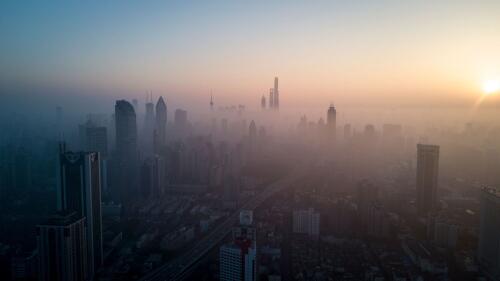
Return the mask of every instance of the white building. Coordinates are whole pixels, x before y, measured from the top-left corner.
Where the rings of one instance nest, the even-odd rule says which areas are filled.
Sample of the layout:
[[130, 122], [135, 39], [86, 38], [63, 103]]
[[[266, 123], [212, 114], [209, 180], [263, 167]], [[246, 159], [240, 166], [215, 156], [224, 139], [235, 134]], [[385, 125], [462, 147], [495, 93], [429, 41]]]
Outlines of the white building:
[[252, 225], [253, 221], [253, 216], [251, 211], [242, 211], [240, 214], [240, 226], [233, 228], [233, 241], [220, 247], [220, 281], [257, 281], [257, 260], [256, 262], [257, 253], [255, 229]]
[[320, 232], [320, 215], [317, 211], [316, 213], [313, 208], [310, 208], [306, 210], [298, 210], [293, 212], [293, 232], [295, 233], [306, 234], [311, 236], [318, 237]]

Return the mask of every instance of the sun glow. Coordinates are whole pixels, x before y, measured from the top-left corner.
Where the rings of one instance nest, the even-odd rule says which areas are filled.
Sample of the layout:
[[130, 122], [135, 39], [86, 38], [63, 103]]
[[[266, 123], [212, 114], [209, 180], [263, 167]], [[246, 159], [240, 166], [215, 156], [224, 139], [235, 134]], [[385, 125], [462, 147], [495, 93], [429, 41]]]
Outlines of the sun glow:
[[484, 82], [482, 87], [484, 94], [489, 95], [500, 91], [500, 80], [488, 80]]

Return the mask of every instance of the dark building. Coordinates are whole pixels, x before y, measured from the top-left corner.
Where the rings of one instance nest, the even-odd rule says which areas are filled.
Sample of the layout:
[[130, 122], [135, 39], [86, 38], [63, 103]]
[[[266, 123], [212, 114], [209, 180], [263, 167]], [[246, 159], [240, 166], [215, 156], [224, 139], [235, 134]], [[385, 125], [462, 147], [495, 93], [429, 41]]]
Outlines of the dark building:
[[185, 128], [187, 124], [188, 117], [187, 116], [187, 111], [180, 109], [176, 109], [174, 119], [174, 123], [177, 128]]
[[39, 257], [39, 281], [85, 281], [92, 278], [88, 270], [88, 264], [86, 234], [86, 219], [80, 216], [75, 212], [69, 212], [65, 211], [53, 216], [47, 222], [37, 226], [37, 245]]
[[426, 215], [436, 209], [437, 201], [438, 174], [439, 162], [439, 146], [432, 145], [417, 144], [417, 174], [416, 178], [417, 196], [416, 204], [418, 213], [421, 215]]
[[138, 161], [137, 130], [136, 115], [133, 106], [128, 102], [124, 100], [120, 100], [116, 102], [115, 109], [116, 148], [116, 153], [113, 162], [113, 185], [112, 195], [115, 199], [125, 203], [137, 193], [137, 173]]
[[87, 254], [89, 270], [88, 272], [89, 276], [93, 276], [94, 272], [102, 265], [103, 259], [102, 225], [101, 202], [101, 171], [100, 166], [99, 153], [95, 152], [66, 152], [62, 146], [59, 161], [57, 199], [59, 211], [74, 211], [78, 216], [86, 218], [86, 226]]
[[165, 103], [161, 95], [157, 102], [156, 107], [156, 128], [157, 146], [161, 146], [165, 145], [166, 141], [166, 135], [167, 113], [167, 108]]
[[328, 138], [330, 142], [334, 142], [336, 138], [336, 110], [333, 104], [331, 104], [327, 112], [327, 130]]
[[482, 271], [486, 273], [491, 280], [500, 280], [500, 191], [494, 188], [484, 188], [481, 192], [480, 230], [479, 232], [478, 251], [478, 257]]

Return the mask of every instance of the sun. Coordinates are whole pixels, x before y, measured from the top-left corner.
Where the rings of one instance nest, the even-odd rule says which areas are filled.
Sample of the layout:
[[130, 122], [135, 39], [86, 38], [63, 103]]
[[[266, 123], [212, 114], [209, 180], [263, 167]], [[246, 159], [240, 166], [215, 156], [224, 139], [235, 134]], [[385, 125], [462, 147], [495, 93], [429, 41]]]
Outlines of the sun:
[[484, 94], [489, 95], [498, 92], [500, 92], [500, 80], [488, 80], [483, 83], [482, 87]]

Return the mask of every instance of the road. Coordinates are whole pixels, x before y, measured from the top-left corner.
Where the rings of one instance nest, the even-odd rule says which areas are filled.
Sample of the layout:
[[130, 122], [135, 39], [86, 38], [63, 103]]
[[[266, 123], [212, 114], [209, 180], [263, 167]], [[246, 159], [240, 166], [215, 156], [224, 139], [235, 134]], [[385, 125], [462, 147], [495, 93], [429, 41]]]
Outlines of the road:
[[253, 210], [273, 195], [285, 189], [305, 175], [304, 170], [296, 168], [289, 175], [271, 184], [263, 191], [248, 201], [225, 220], [216, 227], [206, 236], [200, 240], [190, 249], [174, 260], [166, 264], [155, 269], [151, 272], [139, 280], [143, 281], [167, 281], [182, 280], [186, 271], [191, 268], [205, 255], [214, 247], [222, 241], [239, 219], [239, 214], [241, 210]]

